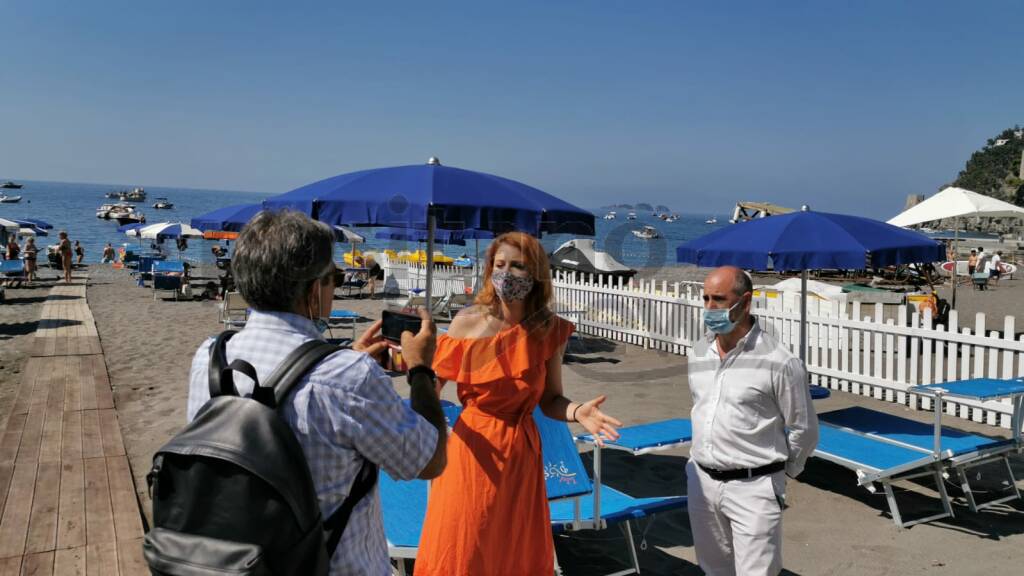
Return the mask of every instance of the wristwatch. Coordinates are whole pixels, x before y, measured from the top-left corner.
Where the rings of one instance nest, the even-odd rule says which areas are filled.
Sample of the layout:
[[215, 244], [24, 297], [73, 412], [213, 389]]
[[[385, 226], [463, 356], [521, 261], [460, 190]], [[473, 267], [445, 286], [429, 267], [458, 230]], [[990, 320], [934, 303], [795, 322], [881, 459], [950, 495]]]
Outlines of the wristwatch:
[[418, 365], [409, 369], [407, 373], [407, 380], [410, 385], [412, 384], [414, 376], [421, 373], [425, 374], [429, 377], [431, 382], [435, 382], [436, 378], [436, 374], [429, 366], [423, 365]]

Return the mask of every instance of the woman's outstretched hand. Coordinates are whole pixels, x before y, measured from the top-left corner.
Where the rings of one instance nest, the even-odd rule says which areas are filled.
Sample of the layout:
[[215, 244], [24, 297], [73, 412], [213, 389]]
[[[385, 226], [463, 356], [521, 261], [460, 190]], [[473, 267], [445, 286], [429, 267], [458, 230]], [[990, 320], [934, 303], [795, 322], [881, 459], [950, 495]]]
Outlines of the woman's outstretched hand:
[[603, 413], [599, 407], [608, 398], [604, 395], [600, 396], [582, 404], [576, 409], [575, 414], [576, 421], [582, 425], [588, 432], [592, 434], [598, 446], [603, 446], [603, 440], [616, 440], [619, 436], [616, 427], [621, 427], [622, 423], [616, 419]]

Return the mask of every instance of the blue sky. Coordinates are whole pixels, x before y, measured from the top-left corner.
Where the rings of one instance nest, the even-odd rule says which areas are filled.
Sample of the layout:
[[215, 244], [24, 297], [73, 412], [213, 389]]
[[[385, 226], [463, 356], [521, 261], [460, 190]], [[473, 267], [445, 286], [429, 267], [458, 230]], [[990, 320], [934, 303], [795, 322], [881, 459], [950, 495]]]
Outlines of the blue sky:
[[1, 2], [0, 177], [282, 192], [335, 174], [372, 167], [419, 163], [436, 154], [447, 164], [516, 178], [589, 208], [612, 202], [650, 201], [691, 213], [725, 212], [740, 198], [885, 218], [898, 213], [908, 193], [930, 193], [955, 178], [970, 153], [1003, 128], [1024, 123], [1020, 2], [852, 2], [728, 3], [729, 7], [683, 2], [379, 2], [375, 3], [147, 2]]

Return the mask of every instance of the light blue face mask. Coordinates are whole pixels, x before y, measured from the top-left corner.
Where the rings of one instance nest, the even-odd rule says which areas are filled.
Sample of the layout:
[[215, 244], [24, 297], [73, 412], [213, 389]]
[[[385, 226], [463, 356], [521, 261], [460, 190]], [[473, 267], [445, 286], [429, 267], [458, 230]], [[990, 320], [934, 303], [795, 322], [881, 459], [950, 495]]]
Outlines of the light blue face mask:
[[728, 334], [735, 328], [737, 323], [730, 319], [731, 312], [743, 301], [741, 300], [728, 309], [704, 309], [703, 316], [705, 326], [711, 331], [717, 334]]

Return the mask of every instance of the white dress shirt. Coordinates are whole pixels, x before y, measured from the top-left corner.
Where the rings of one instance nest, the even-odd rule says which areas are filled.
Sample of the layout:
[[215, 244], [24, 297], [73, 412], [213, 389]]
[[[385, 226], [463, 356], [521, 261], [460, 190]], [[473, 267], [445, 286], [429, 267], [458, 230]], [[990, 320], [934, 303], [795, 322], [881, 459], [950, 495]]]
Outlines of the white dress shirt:
[[800, 473], [818, 441], [818, 421], [812, 405], [805, 370], [801, 361], [790, 352], [773, 336], [762, 331], [756, 321], [751, 329], [724, 358], [720, 358], [716, 336], [710, 332], [694, 346], [694, 354], [688, 363], [688, 374], [693, 403], [691, 415], [693, 430], [691, 458], [704, 467], [723, 471], [760, 467], [776, 462], [786, 462], [786, 474], [793, 478]]

